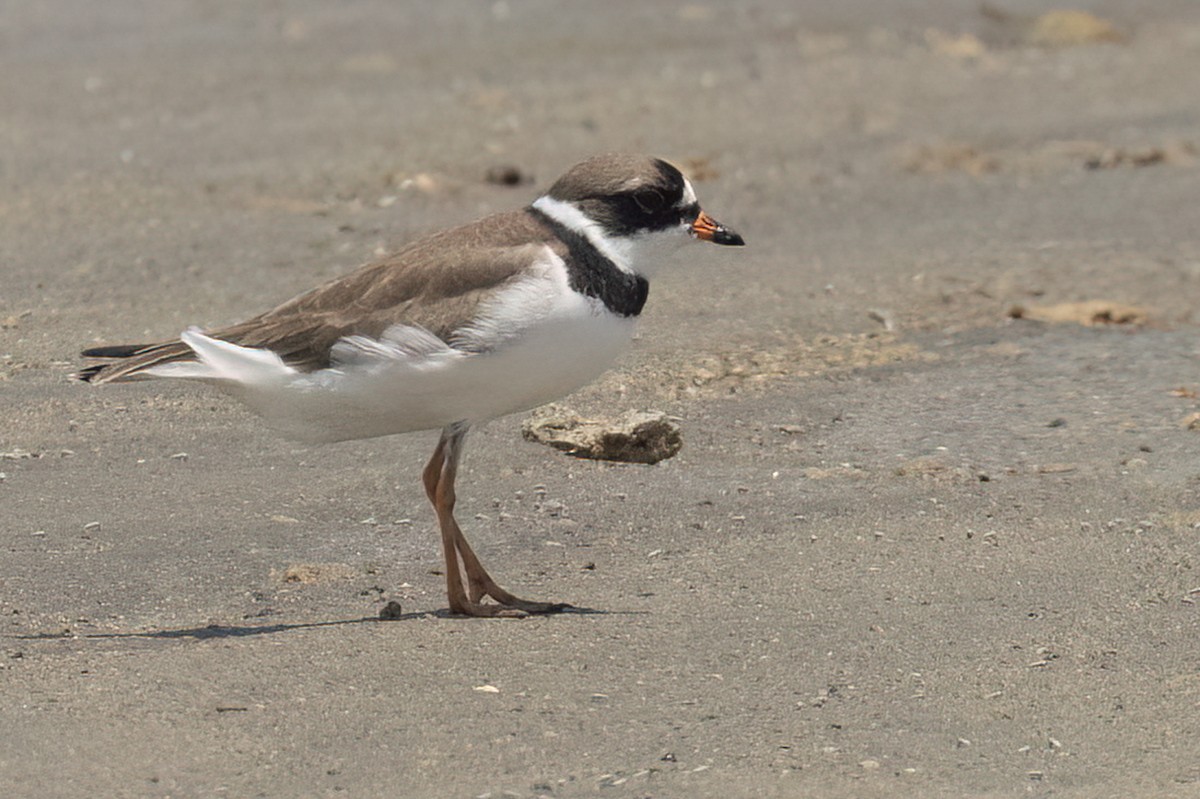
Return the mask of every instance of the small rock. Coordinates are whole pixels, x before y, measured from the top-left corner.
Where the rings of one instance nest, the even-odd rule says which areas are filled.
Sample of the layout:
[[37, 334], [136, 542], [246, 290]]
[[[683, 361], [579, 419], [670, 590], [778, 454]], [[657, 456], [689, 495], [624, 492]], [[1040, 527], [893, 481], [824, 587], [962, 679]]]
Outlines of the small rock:
[[1028, 31], [1027, 40], [1032, 45], [1051, 48], [1075, 46], [1093, 43], [1123, 43], [1128, 38], [1110, 22], [1083, 11], [1073, 10], [1054, 10], [1046, 13], [1036, 18]]
[[866, 759], [859, 762], [859, 766], [865, 770], [874, 770], [880, 768], [880, 762], [872, 759]]
[[1195, 160], [1189, 157], [1188, 145], [1181, 145], [1174, 149], [1168, 149], [1161, 147], [1150, 147], [1139, 149], [1109, 148], [1099, 153], [1094, 154], [1087, 158], [1083, 165], [1089, 170], [1112, 169], [1123, 167], [1144, 167], [1167, 163], [1182, 164], [1189, 164]]
[[401, 604], [394, 600], [389, 600], [379, 612], [379, 619], [384, 620], [400, 620], [403, 616], [403, 612]]
[[1090, 300], [1078, 302], [1067, 302], [1044, 306], [1015, 306], [1009, 310], [1009, 317], [1020, 319], [1027, 319], [1049, 323], [1073, 323], [1087, 326], [1120, 325], [1143, 326], [1149, 321], [1150, 309], [1107, 300]]
[[521, 428], [526, 440], [542, 442], [576, 457], [604, 460], [652, 464], [673, 456], [682, 448], [682, 440], [679, 426], [662, 413], [630, 411], [614, 419], [585, 419], [563, 408], [550, 406], [528, 417]]
[[425, 194], [432, 194], [439, 191], [444, 187], [443, 182], [440, 178], [430, 173], [421, 172], [413, 174], [396, 173], [388, 178], [388, 185], [403, 191], [415, 191]]
[[532, 178], [517, 166], [509, 164], [495, 165], [488, 168], [485, 174], [485, 181], [490, 184], [505, 186], [516, 186], [532, 182]]
[[937, 54], [963, 60], [979, 59], [986, 54], [986, 45], [979, 38], [972, 34], [966, 33], [955, 35], [931, 28], [926, 30], [924, 37], [927, 45], [931, 51]]
[[886, 331], [893, 331], [896, 327], [893, 313], [889, 309], [873, 308], [868, 310], [868, 318], [881, 324]]

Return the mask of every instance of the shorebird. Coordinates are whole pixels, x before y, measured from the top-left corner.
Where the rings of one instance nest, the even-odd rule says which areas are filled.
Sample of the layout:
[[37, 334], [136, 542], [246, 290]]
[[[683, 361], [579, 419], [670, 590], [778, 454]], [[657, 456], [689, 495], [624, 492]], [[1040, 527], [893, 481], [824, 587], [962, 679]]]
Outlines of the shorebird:
[[210, 383], [238, 399], [284, 435], [311, 444], [441, 429], [440, 439], [423, 472], [423, 483], [441, 530], [449, 608], [453, 614], [494, 617], [560, 612], [571, 605], [524, 600], [501, 588], [482, 566], [454, 517], [456, 473], [469, 427], [490, 419], [539, 406], [574, 391], [600, 375], [627, 346], [648, 294], [648, 275], [688, 240], [742, 246], [743, 238], [702, 211], [691, 184], [676, 167], [658, 158], [603, 154], [575, 165], [529, 206], [431, 235], [246, 321], [209, 331], [189, 327], [178, 339], [155, 343], [95, 347], [82, 352], [91, 361], [78, 376], [93, 385], [151, 378], [175, 378]]

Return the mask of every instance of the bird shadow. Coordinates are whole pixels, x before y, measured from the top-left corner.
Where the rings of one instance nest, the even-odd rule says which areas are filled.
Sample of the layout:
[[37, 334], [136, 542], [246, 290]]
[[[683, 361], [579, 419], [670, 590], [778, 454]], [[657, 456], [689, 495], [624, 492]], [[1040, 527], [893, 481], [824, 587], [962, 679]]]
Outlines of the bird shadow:
[[[383, 624], [427, 618], [462, 620], [476, 620], [453, 612], [446, 608], [436, 610], [407, 612], [386, 618], [376, 616], [308, 622], [243, 625], [212, 624], [198, 627], [146, 631], [77, 633], [67, 630], [49, 633], [35, 633], [6, 636], [14, 639], [31, 641], [50, 640], [110, 640], [129, 639], [168, 640], [187, 639], [194, 640], [229, 639], [278, 634], [300, 630], [339, 627], [352, 625]], [[647, 611], [617, 611], [571, 606], [567, 606], [553, 613], [533, 614], [530, 618], [540, 618], [559, 615], [646, 615]]]
[[131, 639], [187, 639], [200, 640], [247, 637], [281, 633], [299, 630], [406, 620], [432, 615], [424, 612], [412, 612], [387, 620], [377, 617], [366, 617], [310, 622], [284, 623], [253, 625], [234, 625], [212, 624], [199, 627], [144, 631], [79, 633], [68, 631], [49, 633], [40, 633], [12, 636], [17, 639], [28, 640], [83, 639], [88, 640]]
[[[527, 616], [515, 618], [547, 618], [564, 615], [644, 615], [646, 611], [616, 611], [584, 607], [565, 604], [551, 611], [531, 613]], [[455, 613], [447, 608], [432, 611], [427, 614], [438, 618], [464, 620], [474, 618], [466, 615]]]

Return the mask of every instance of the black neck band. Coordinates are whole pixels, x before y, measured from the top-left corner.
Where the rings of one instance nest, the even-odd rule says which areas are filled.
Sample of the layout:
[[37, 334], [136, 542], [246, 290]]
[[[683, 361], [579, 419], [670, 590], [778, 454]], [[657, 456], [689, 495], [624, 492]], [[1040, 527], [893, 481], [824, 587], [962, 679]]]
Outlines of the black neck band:
[[568, 248], [569, 256], [567, 267], [571, 287], [577, 291], [600, 300], [609, 311], [624, 317], [638, 316], [648, 297], [648, 283], [643, 277], [623, 271], [583, 235], [573, 230], [534, 206], [530, 210], [549, 226], [555, 234]]

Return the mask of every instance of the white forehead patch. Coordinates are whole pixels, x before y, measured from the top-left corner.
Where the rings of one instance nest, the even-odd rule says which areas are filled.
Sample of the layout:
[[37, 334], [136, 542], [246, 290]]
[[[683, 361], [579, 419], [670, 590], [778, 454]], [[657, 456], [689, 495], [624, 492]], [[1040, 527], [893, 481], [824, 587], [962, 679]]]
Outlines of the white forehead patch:
[[693, 204], [697, 203], [697, 197], [691, 183], [684, 177], [684, 187], [683, 196], [679, 207], [685, 208]]

